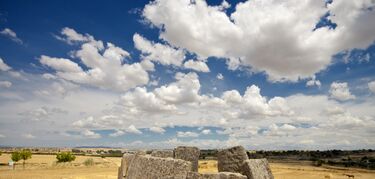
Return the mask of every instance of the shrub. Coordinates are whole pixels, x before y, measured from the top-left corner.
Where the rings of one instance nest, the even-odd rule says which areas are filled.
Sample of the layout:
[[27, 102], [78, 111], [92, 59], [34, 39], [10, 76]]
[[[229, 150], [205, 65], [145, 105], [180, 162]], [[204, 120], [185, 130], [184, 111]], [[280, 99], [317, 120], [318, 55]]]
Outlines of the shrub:
[[12, 161], [17, 162], [20, 160], [21, 160], [21, 156], [19, 151], [16, 151], [12, 153], [11, 157]]
[[319, 167], [322, 166], [323, 162], [324, 164], [324, 161], [319, 159], [314, 161], [314, 165]]
[[31, 158], [32, 156], [32, 154], [30, 150], [27, 150], [25, 149], [19, 152], [20, 159], [24, 160], [23, 161], [23, 167], [25, 167], [25, 161]]
[[90, 159], [86, 159], [84, 162], [84, 165], [87, 166], [93, 166], [95, 164], [93, 159], [92, 158], [88, 158]]
[[[18, 162], [20, 159], [21, 161], [21, 155], [19, 151], [15, 151], [11, 154], [11, 158], [13, 162]], [[13, 169], [15, 169], [15, 163], [13, 165]]]
[[60, 162], [69, 162], [74, 161], [76, 157], [70, 152], [60, 152], [62, 153], [58, 153], [56, 156], [56, 157], [59, 163]]

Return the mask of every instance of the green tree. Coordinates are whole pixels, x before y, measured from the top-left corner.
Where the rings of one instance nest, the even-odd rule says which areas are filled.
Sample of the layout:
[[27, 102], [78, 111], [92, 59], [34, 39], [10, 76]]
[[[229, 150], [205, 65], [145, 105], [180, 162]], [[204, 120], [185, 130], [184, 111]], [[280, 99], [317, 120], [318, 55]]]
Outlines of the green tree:
[[21, 156], [19, 151], [14, 151], [11, 156], [12, 161], [14, 162], [13, 167], [13, 169], [15, 169], [16, 161], [17, 163], [20, 159], [21, 161]]
[[59, 163], [60, 162], [70, 162], [75, 160], [76, 156], [75, 156], [70, 152], [61, 152], [62, 153], [58, 153], [56, 156], [56, 157]]
[[31, 158], [32, 156], [32, 154], [30, 150], [24, 150], [26, 149], [23, 150], [20, 152], [20, 156], [23, 161], [23, 169], [25, 166], [25, 161]]

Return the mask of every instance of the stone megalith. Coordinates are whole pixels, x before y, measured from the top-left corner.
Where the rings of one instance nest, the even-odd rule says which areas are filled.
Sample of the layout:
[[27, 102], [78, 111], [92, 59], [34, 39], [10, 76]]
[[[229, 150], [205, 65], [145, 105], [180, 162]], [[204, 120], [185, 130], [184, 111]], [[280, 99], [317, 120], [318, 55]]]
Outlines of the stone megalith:
[[218, 171], [221, 172], [226, 172], [243, 173], [242, 170], [242, 166], [243, 164], [248, 158], [246, 151], [242, 146], [237, 146], [226, 149], [219, 150], [217, 155], [218, 161]]
[[125, 178], [129, 167], [137, 154], [133, 154], [125, 153], [122, 158], [121, 162], [121, 166], [120, 166], [118, 175], [118, 179], [123, 179]]
[[119, 174], [118, 179], [151, 179], [162, 178], [169, 179], [167, 178], [174, 179], [185, 179], [187, 175], [191, 170], [191, 163], [188, 161], [178, 159], [168, 158], [153, 157], [149, 155], [127, 154], [123, 156], [121, 163], [121, 167], [119, 169]]
[[247, 159], [243, 164], [242, 170], [243, 170], [242, 174], [246, 175], [248, 179], [274, 179], [274, 178], [270, 169], [267, 159]]
[[192, 171], [198, 172], [198, 162], [200, 154], [200, 150], [196, 147], [180, 146], [174, 149], [174, 158], [189, 161], [192, 163]]
[[155, 150], [151, 152], [151, 156], [156, 157], [166, 158], [170, 157], [168, 158], [173, 158], [174, 156], [174, 154], [172, 150]]
[[226, 172], [214, 173], [209, 173], [203, 174], [196, 172], [189, 172], [186, 178], [187, 179], [247, 179], [247, 177], [241, 174], [237, 173]]
[[133, 159], [130, 163], [125, 174], [125, 179], [168, 179], [166, 178], [175, 179], [185, 179], [187, 175], [191, 170], [191, 162], [183, 160], [178, 159], [168, 158], [153, 157], [149, 155], [135, 155]]

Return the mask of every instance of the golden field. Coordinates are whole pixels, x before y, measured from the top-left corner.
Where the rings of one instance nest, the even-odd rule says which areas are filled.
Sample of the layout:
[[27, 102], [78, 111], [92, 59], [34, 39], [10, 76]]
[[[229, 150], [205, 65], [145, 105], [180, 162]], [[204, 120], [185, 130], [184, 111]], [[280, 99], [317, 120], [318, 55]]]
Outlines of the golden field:
[[[55, 155], [33, 155], [31, 159], [26, 162], [25, 170], [23, 169], [21, 161], [16, 167], [16, 171], [5, 165], [10, 159], [10, 154], [4, 154], [0, 156], [0, 168], [0, 179], [116, 179], [118, 166], [120, 165], [121, 158], [116, 158], [108, 157], [104, 158], [85, 156], [77, 156], [75, 162], [63, 164], [56, 164]], [[345, 174], [355, 175], [355, 179], [375, 179], [375, 171], [359, 169], [353, 169], [333, 167], [316, 167], [296, 164], [296, 163], [291, 164], [281, 163], [271, 163], [271, 169], [276, 179], [323, 179], [327, 178], [336, 179], [345, 179], [349, 178]], [[217, 162], [213, 160], [203, 160], [199, 162], [199, 172], [204, 173], [217, 172]], [[95, 166], [86, 166], [82, 163], [88, 158], [94, 158]]]

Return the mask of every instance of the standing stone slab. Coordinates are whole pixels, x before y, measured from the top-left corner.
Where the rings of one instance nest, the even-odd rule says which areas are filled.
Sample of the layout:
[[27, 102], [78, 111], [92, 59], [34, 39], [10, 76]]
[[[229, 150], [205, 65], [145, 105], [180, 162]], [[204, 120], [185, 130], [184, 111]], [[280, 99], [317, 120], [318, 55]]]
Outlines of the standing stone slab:
[[217, 155], [218, 161], [218, 171], [221, 172], [227, 172], [242, 173], [242, 166], [243, 164], [248, 158], [246, 151], [242, 146], [236, 146], [231, 148], [220, 150]]
[[173, 158], [174, 156], [174, 154], [172, 150], [154, 150], [153, 152], [152, 150], [151, 156], [156, 157], [166, 158], [170, 157], [168, 158]]
[[247, 177], [238, 173], [223, 172], [217, 173], [211, 173], [203, 174], [195, 172], [189, 172], [186, 178], [187, 179], [247, 179]]
[[165, 158], [153, 157], [149, 155], [136, 155], [129, 165], [125, 178], [126, 179], [186, 179], [187, 174], [191, 171], [191, 163], [187, 161], [183, 160], [169, 158]]
[[250, 160], [246, 160], [243, 164], [243, 174], [247, 176], [248, 178], [249, 179], [274, 179], [274, 178], [270, 169], [267, 159], [248, 159]]
[[119, 169], [118, 179], [122, 179], [126, 177], [128, 169], [131, 164], [133, 160], [136, 155], [137, 154], [133, 154], [125, 153], [122, 158], [121, 163], [121, 165]]
[[176, 159], [180, 159], [184, 160], [189, 161], [192, 163], [192, 171], [198, 172], [198, 163], [200, 152], [200, 150], [196, 147], [178, 146], [180, 147], [175, 148], [174, 152], [174, 156]]

